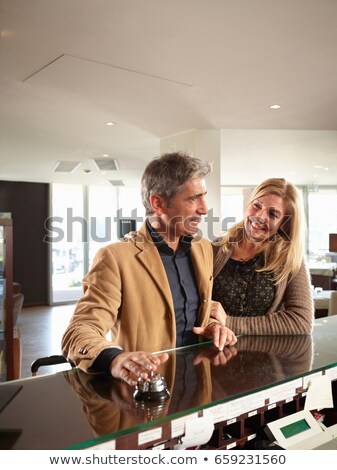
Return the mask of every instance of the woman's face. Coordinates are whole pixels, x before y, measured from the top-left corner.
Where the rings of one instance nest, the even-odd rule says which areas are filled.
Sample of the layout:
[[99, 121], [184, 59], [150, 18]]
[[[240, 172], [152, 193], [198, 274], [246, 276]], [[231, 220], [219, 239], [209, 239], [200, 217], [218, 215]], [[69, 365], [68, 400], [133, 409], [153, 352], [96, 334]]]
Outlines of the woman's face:
[[274, 194], [270, 194], [254, 199], [248, 206], [244, 215], [244, 223], [246, 235], [249, 241], [254, 242], [262, 242], [274, 235], [279, 229], [283, 221], [285, 213], [285, 204], [283, 198]]

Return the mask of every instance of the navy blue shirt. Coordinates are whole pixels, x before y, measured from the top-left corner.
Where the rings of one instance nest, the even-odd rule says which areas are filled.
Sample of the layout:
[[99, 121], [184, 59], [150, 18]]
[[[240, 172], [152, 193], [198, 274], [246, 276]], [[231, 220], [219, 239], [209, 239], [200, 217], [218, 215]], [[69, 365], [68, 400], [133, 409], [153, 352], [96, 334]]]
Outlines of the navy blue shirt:
[[155, 231], [147, 219], [147, 227], [156, 246], [163, 263], [166, 272], [172, 295], [175, 313], [176, 323], [176, 347], [186, 346], [197, 342], [197, 337], [192, 331], [193, 326], [196, 326], [199, 306], [199, 294], [197, 288], [193, 265], [190, 254], [192, 240], [192, 236], [185, 236], [181, 237], [176, 251], [169, 247], [160, 234]]
[[[176, 321], [176, 347], [186, 346], [197, 342], [197, 336], [193, 333], [192, 329], [197, 323], [198, 313], [200, 302], [195, 276], [194, 270], [190, 254], [192, 240], [192, 236], [185, 236], [181, 237], [176, 251], [170, 248], [160, 234], [153, 229], [148, 219], [146, 220], [147, 228], [157, 248], [165, 269], [172, 294]], [[111, 360], [123, 351], [117, 348], [112, 347], [103, 350], [98, 356], [92, 365], [91, 370], [105, 372], [109, 371]]]

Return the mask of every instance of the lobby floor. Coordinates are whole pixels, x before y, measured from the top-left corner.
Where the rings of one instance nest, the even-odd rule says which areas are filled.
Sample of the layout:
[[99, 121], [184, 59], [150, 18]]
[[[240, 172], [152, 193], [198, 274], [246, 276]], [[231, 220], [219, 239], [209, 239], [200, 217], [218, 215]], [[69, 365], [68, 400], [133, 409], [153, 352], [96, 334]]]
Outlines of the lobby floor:
[[[70, 318], [74, 310], [75, 304], [50, 307], [52, 306], [27, 307], [23, 308], [18, 321], [17, 326], [21, 340], [21, 378], [31, 377], [30, 365], [36, 358], [61, 353], [61, 338], [68, 324]], [[39, 375], [53, 372], [63, 369], [68, 366], [62, 365], [57, 366], [41, 367], [39, 370]]]

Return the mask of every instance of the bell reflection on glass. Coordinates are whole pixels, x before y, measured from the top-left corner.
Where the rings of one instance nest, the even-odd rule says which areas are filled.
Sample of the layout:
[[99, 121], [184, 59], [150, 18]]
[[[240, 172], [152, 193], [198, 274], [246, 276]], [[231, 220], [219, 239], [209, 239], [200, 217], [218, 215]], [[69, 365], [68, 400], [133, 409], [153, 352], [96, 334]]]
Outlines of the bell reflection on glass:
[[170, 397], [170, 393], [167, 387], [165, 379], [159, 374], [152, 374], [149, 379], [145, 380], [143, 379], [139, 379], [133, 396], [136, 400], [141, 401], [147, 402], [151, 401], [162, 402], [166, 400]]

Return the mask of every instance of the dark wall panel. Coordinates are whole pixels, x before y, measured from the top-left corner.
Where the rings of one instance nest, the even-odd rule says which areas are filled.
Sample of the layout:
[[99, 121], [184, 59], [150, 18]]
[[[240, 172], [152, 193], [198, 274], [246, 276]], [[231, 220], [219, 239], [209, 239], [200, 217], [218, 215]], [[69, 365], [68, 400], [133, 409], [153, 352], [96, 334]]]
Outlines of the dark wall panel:
[[15, 282], [19, 282], [22, 286], [22, 291], [25, 296], [25, 305], [42, 305], [48, 303], [48, 245], [42, 240], [46, 234], [44, 226], [46, 220], [48, 216], [49, 204], [49, 185], [41, 183], [32, 183], [5, 181], [0, 181], [0, 212], [11, 212], [13, 221], [13, 276]]

